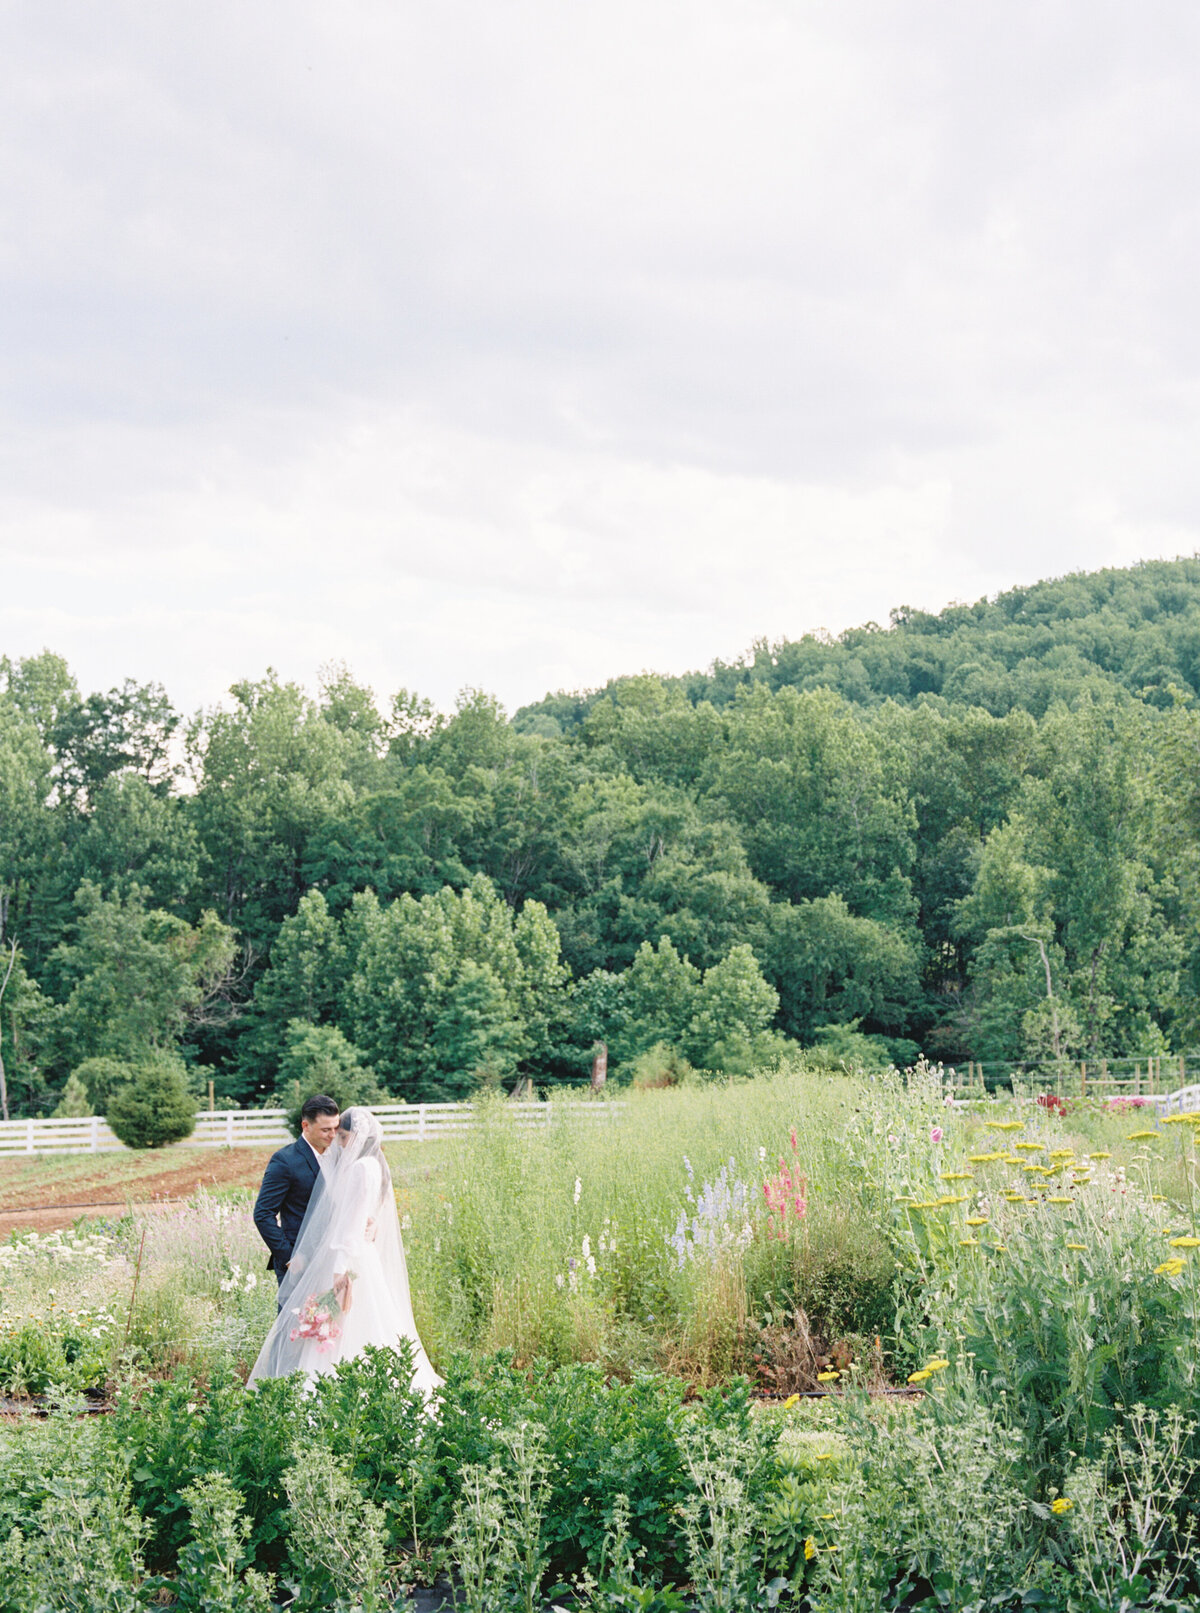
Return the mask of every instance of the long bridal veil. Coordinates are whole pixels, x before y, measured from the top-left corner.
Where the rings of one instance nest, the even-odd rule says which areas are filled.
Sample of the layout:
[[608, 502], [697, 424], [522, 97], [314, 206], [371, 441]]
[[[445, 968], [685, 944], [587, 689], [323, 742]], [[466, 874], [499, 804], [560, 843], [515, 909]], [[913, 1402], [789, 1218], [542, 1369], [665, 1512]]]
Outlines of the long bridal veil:
[[[250, 1381], [301, 1371], [312, 1377], [359, 1353], [366, 1345], [396, 1345], [400, 1338], [409, 1338], [414, 1348], [414, 1383], [428, 1394], [441, 1385], [421, 1345], [413, 1318], [406, 1263], [390, 1172], [383, 1150], [381, 1125], [367, 1108], [353, 1107], [344, 1112], [328, 1163], [324, 1160], [279, 1293], [280, 1311], [250, 1376]], [[349, 1305], [342, 1305], [348, 1280]]]

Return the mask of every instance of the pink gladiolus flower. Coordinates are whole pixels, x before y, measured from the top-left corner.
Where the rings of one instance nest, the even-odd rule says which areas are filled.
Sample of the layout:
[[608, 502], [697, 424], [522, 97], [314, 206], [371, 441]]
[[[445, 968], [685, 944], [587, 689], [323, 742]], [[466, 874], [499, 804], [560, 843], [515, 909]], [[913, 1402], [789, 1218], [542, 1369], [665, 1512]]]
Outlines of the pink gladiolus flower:
[[806, 1201], [798, 1195], [795, 1198], [795, 1212], [798, 1218], [803, 1218], [806, 1213]]
[[937, 1144], [941, 1142], [944, 1134], [943, 1130], [940, 1126], [936, 1126], [931, 1129], [930, 1135], [930, 1139], [933, 1144]]

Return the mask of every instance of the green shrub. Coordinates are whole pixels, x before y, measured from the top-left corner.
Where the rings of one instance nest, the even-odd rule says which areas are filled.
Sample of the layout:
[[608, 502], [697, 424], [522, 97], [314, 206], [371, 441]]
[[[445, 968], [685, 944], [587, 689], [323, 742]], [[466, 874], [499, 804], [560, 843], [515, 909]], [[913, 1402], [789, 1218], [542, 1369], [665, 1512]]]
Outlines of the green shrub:
[[169, 1058], [158, 1058], [137, 1066], [131, 1079], [117, 1089], [108, 1102], [105, 1118], [119, 1140], [132, 1148], [156, 1148], [185, 1138], [193, 1132], [196, 1122], [196, 1099], [188, 1092], [183, 1066]]

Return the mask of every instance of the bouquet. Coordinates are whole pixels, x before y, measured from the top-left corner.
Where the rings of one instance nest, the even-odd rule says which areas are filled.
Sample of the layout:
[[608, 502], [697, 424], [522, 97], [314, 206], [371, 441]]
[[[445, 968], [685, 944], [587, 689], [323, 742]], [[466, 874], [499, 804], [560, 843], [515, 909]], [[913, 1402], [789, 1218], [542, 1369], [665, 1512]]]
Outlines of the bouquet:
[[332, 1288], [323, 1293], [310, 1295], [293, 1313], [298, 1319], [297, 1325], [290, 1330], [289, 1337], [292, 1342], [302, 1339], [314, 1341], [319, 1351], [327, 1351], [342, 1334], [341, 1320], [342, 1308]]

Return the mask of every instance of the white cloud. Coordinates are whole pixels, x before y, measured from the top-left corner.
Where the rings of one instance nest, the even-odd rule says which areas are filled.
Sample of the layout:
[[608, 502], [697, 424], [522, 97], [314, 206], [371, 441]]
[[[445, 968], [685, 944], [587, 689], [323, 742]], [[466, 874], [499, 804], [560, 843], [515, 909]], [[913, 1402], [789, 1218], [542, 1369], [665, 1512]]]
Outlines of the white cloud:
[[13, 16], [0, 99], [0, 625], [9, 654], [53, 645], [91, 686], [157, 676], [187, 706], [270, 664], [310, 682], [319, 663], [341, 656], [384, 692], [404, 683], [447, 703], [464, 682], [495, 689], [510, 705], [643, 666], [675, 671], [736, 654], [752, 640], [881, 618], [900, 602], [931, 608], [1044, 575], [1198, 547], [1196, 255], [1200, 16], [1178, 0], [1142, 13], [1066, 0], [999, 6], [853, 4], [820, 12], [775, 0], [616, 0], [607, 7], [384, 4], [76, 4]]

